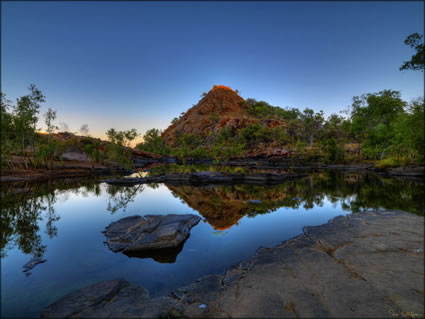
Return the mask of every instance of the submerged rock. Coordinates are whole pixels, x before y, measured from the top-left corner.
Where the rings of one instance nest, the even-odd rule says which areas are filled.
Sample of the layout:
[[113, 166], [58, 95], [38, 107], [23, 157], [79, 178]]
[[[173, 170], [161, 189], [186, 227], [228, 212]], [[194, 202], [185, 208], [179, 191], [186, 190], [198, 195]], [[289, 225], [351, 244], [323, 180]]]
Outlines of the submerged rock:
[[28, 271], [33, 269], [36, 265], [46, 262], [47, 260], [40, 257], [33, 257], [29, 262], [24, 265], [23, 266], [23, 272], [28, 272]]
[[183, 215], [169, 214], [171, 215], [158, 215], [132, 216], [124, 218], [112, 223], [105, 229], [104, 233], [106, 237], [106, 243], [109, 249], [115, 252], [121, 251], [128, 255], [151, 251], [177, 248], [177, 254], [179, 246], [188, 238], [191, 228], [197, 224], [200, 220], [199, 216], [189, 214]]

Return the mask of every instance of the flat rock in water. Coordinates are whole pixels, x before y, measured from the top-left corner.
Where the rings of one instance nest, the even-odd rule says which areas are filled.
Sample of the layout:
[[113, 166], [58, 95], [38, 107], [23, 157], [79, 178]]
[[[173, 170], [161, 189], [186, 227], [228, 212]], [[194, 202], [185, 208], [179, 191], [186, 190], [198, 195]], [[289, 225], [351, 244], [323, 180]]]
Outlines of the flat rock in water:
[[171, 214], [169, 215], [156, 215], [132, 216], [124, 218], [110, 224], [104, 231], [108, 248], [115, 252], [121, 251], [126, 254], [147, 251], [168, 249], [172, 248], [176, 248], [188, 238], [191, 228], [197, 224], [200, 220], [199, 216], [189, 214], [183, 215]]

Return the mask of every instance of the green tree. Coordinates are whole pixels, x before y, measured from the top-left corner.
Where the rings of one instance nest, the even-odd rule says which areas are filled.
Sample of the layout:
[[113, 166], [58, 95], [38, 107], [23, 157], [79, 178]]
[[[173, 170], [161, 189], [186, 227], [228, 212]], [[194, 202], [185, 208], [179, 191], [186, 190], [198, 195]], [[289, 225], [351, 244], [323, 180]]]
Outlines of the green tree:
[[148, 130], [143, 137], [143, 142], [136, 145], [136, 149], [137, 148], [141, 150], [153, 153], [162, 155], [166, 155], [169, 154], [170, 150], [169, 149], [165, 144], [161, 136], [161, 131], [153, 128], [153, 129]]
[[79, 130], [79, 133], [83, 136], [90, 137], [89, 131], [90, 131], [88, 124], [82, 124]]
[[339, 141], [333, 136], [327, 136], [327, 137], [323, 139], [321, 143], [323, 148], [325, 152], [325, 163], [333, 163], [340, 162], [344, 160], [344, 144]]
[[391, 150], [396, 156], [398, 160], [403, 158], [410, 159], [415, 159], [419, 162], [423, 162], [425, 145], [424, 140], [425, 139], [424, 134], [425, 129], [424, 120], [424, 103], [423, 98], [420, 98], [411, 102], [406, 109], [406, 112], [400, 115], [391, 125], [394, 135], [391, 141]]
[[13, 112], [13, 117], [17, 144], [18, 142], [20, 146], [21, 154], [24, 160], [25, 167], [28, 168], [26, 157], [26, 146], [33, 140], [33, 136], [35, 132], [32, 125], [34, 116], [33, 110], [31, 109], [29, 96], [24, 96], [17, 99], [17, 104]]
[[36, 130], [36, 124], [38, 120], [38, 116], [41, 103], [45, 102], [45, 97], [41, 92], [34, 84], [30, 84], [29, 89], [30, 93], [17, 99], [16, 106], [13, 107], [12, 115], [13, 121], [15, 145], [19, 145], [20, 152], [23, 158], [25, 167], [28, 168], [27, 153], [25, 148], [30, 145], [34, 153], [34, 144], [37, 137]]
[[132, 163], [132, 151], [130, 147], [132, 141], [139, 136], [136, 129], [134, 129], [123, 131], [116, 131], [113, 127], [106, 132], [106, 134], [110, 143], [107, 146], [107, 155], [110, 160], [116, 161], [122, 166], [129, 168]]
[[417, 52], [412, 56], [410, 61], [405, 61], [399, 70], [418, 70], [423, 71], [425, 68], [425, 49], [423, 40], [423, 36], [418, 33], [413, 33], [408, 36], [403, 42]]
[[296, 118], [289, 120], [287, 126], [287, 130], [286, 130], [290, 138], [292, 144], [295, 145], [298, 139], [301, 134], [302, 130], [302, 123], [300, 119], [299, 118]]
[[54, 150], [54, 146], [52, 140], [52, 136], [54, 132], [57, 128], [53, 123], [57, 116], [56, 111], [54, 111], [50, 108], [48, 108], [48, 111], [44, 114], [46, 127], [47, 127], [48, 137], [48, 152], [49, 168], [51, 169], [53, 164]]
[[425, 156], [424, 157], [425, 147], [425, 106], [424, 99], [423, 97], [416, 100], [412, 101], [408, 107], [408, 112], [409, 116], [408, 120], [407, 125], [410, 129], [407, 138], [408, 142], [417, 153], [419, 162], [423, 163]]
[[84, 152], [88, 155], [91, 160], [92, 171], [94, 168], [94, 164], [96, 160], [96, 153], [97, 151], [94, 145], [90, 143], [91, 144], [86, 144], [84, 148]]
[[58, 130], [58, 127], [53, 124], [57, 116], [57, 113], [50, 108], [48, 108], [48, 111], [44, 114], [46, 127], [47, 127], [47, 131], [49, 135], [49, 139], [51, 139], [52, 135], [57, 128]]
[[320, 133], [320, 129], [324, 120], [323, 115], [323, 111], [321, 110], [320, 112], [316, 113], [312, 109], [306, 108], [300, 116], [303, 123], [303, 127], [304, 131], [306, 134], [306, 141], [308, 140], [310, 148], [313, 144], [314, 140], [314, 136], [319, 137]]
[[394, 131], [392, 125], [404, 112], [404, 108], [407, 103], [401, 99], [400, 92], [391, 90], [384, 90], [377, 93], [369, 94], [365, 94], [360, 97], [354, 97], [353, 100], [351, 116], [352, 119], [353, 131], [358, 141], [362, 141], [363, 154], [366, 158], [375, 159], [381, 159], [390, 148], [392, 139], [394, 138]]
[[14, 138], [13, 140], [15, 130], [14, 125], [14, 120], [12, 114], [7, 111], [11, 108], [11, 101], [7, 99], [5, 94], [1, 93], [0, 110], [0, 134], [1, 163], [1, 167], [5, 167], [14, 168], [13, 162], [11, 160], [11, 156], [13, 152], [14, 146]]

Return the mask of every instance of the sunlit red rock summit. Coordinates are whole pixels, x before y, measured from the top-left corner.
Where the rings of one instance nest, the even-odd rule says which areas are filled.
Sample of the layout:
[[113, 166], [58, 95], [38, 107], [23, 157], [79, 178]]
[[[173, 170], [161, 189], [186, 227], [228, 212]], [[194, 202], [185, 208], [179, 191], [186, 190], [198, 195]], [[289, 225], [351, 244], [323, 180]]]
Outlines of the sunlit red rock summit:
[[[215, 85], [208, 93], [204, 93], [200, 101], [177, 119], [163, 132], [162, 136], [165, 142], [170, 145], [174, 145], [177, 139], [184, 134], [190, 134], [198, 136], [203, 140], [206, 147], [210, 146], [214, 141], [221, 129], [227, 126], [235, 133], [239, 130], [252, 124], [258, 124], [268, 127], [278, 127], [283, 128], [287, 125], [284, 121], [277, 119], [263, 119], [256, 117], [249, 113], [249, 107], [245, 100], [238, 94], [238, 91], [224, 85]], [[252, 151], [256, 153], [263, 152], [266, 148], [273, 147], [273, 142], [268, 145], [258, 145]], [[271, 149], [265, 152], [271, 152]]]

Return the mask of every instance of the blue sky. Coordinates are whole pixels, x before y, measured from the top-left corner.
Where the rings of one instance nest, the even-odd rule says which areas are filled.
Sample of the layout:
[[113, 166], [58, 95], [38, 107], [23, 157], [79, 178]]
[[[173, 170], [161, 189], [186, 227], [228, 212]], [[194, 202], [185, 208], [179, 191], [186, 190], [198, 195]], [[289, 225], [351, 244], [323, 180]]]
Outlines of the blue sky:
[[326, 115], [343, 110], [350, 104], [353, 96], [388, 89], [400, 90], [403, 98], [408, 101], [423, 95], [424, 73], [416, 71], [399, 71], [400, 64], [411, 57], [413, 51], [402, 42], [412, 32], [424, 33], [424, 2], [160, 2], [2, 2], [2, 47], [1, 76], [2, 91], [11, 99], [26, 94], [29, 83], [35, 83], [47, 97], [42, 113], [50, 106], [58, 112], [58, 122], [66, 122], [74, 132], [84, 123], [88, 124], [93, 135], [100, 136], [111, 127], [121, 130], [135, 128], [142, 133], [153, 127], [165, 129], [173, 118], [197, 103], [203, 91], [208, 91], [215, 84], [223, 84], [239, 90], [244, 98], [252, 97], [266, 101], [273, 105], [324, 110]]

